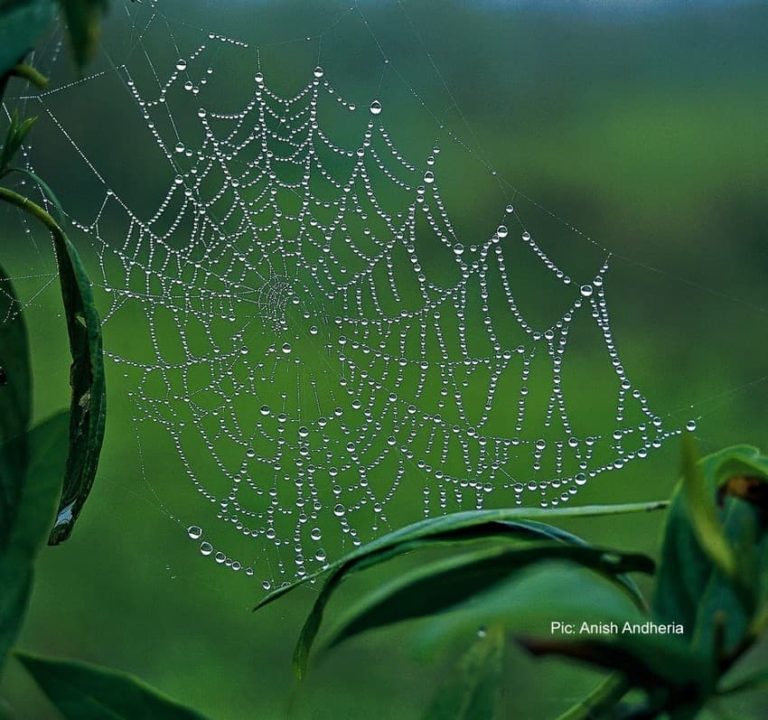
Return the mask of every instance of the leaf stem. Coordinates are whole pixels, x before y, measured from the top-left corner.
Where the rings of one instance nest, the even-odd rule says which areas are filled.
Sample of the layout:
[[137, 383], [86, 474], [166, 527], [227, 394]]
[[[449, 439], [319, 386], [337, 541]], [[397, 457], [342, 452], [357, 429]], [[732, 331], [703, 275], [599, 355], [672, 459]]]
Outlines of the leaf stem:
[[31, 65], [24, 63], [19, 63], [10, 70], [9, 75], [15, 77], [27, 80], [29, 82], [39, 89], [42, 90], [46, 88], [49, 82], [48, 78]]
[[54, 235], [55, 239], [61, 243], [66, 243], [66, 237], [62, 228], [46, 210], [28, 198], [8, 188], [0, 187], [0, 200], [4, 200], [22, 210], [41, 223]]

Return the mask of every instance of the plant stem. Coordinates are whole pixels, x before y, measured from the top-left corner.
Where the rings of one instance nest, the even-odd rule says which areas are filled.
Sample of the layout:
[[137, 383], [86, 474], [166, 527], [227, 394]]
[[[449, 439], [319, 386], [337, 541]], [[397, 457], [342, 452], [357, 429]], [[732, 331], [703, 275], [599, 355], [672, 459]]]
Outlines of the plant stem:
[[24, 196], [8, 188], [0, 187], [0, 200], [3, 200], [19, 208], [43, 224], [52, 234], [59, 244], [66, 244], [66, 237], [64, 231], [49, 213], [43, 208]]
[[29, 82], [39, 89], [45, 89], [49, 82], [48, 78], [31, 65], [24, 63], [19, 63], [11, 69], [9, 75], [27, 80]]

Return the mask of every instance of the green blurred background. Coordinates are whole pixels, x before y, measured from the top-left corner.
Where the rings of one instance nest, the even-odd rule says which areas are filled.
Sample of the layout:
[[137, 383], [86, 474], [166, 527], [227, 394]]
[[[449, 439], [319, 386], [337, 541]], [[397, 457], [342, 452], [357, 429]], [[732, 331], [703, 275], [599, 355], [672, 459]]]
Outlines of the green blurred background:
[[[672, 425], [699, 416], [697, 435], [706, 450], [741, 442], [765, 446], [763, 410], [768, 394], [764, 324], [768, 310], [765, 190], [768, 186], [768, 82], [768, 7], [765, 3], [605, 2], [360, 2], [360, 12], [344, 13], [349, 3], [226, 0], [184, 3], [170, 0], [159, 5], [169, 24], [146, 34], [145, 48], [159, 64], [177, 57], [168, 37], [184, 46], [211, 31], [240, 37], [259, 48], [264, 71], [273, 87], [286, 92], [302, 87], [318, 58], [341, 93], [364, 108], [376, 94], [384, 99], [389, 132], [411, 157], [424, 153], [436, 139], [451, 146], [432, 115], [473, 149], [451, 151], [438, 180], [462, 238], [483, 237], [495, 227], [508, 198], [474, 156], [490, 157], [497, 172], [523, 193], [615, 254], [607, 285], [613, 327], [629, 376]], [[110, 415], [99, 481], [71, 541], [43, 553], [31, 611], [20, 645], [31, 650], [94, 661], [132, 671], [166, 692], [218, 719], [260, 718], [418, 718], [451, 658], [450, 653], [427, 659], [413, 641], [408, 625], [354, 641], [322, 662], [299, 691], [293, 687], [289, 658], [300, 622], [315, 592], [310, 587], [254, 615], [249, 611], [262, 589], [247, 577], [219, 569], [199, 554], [184, 532], [187, 507], [161, 507], [157, 493], [176, 497], [166, 444], [150, 432], [138, 445], [125, 383], [110, 365]], [[165, 183], [137, 115], [117, 111], [126, 96], [114, 72], [140, 31], [122, 2], [115, 2], [107, 24], [104, 55], [88, 70], [97, 76], [47, 100], [31, 155], [74, 217], [87, 217], [99, 199], [51, 123], [57, 117], [112, 184], [130, 194], [137, 206], [150, 206]], [[26, 234], [17, 215], [3, 211], [2, 221], [16, 236], [3, 259], [29, 303], [38, 416], [65, 404], [67, 387], [66, 341], [58, 308], [47, 243], [40, 233]], [[510, 718], [552, 718], [596, 682], [592, 673], [549, 661], [532, 661], [510, 650], [505, 701]], [[648, 460], [594, 479], [574, 502], [620, 502], [667, 497], [675, 480], [678, 448], [674, 439]], [[656, 553], [663, 515], [571, 522], [568, 527], [593, 540]], [[549, 253], [567, 263], [595, 257], [593, 244], [518, 195], [513, 200]], [[56, 717], [17, 665], [11, 666], [2, 689], [21, 719]], [[235, 98], [254, 68], [223, 57], [222, 98]], [[39, 57], [51, 66], [55, 87], [77, 80], [50, 40]], [[739, 717], [765, 717], [768, 702], [757, 697], [729, 707]], [[107, 348], [131, 342], [130, 329], [106, 326]], [[375, 574], [349, 582], [348, 597], [382, 580]], [[532, 306], [545, 303], [532, 284], [522, 288]], [[373, 34], [391, 61], [380, 86], [382, 65]], [[589, 379], [592, 359], [586, 353], [579, 372]], [[99, 268], [86, 244], [82, 247], [96, 278]], [[135, 19], [153, 8], [129, 9]], [[390, 516], [392, 526], [414, 518]]]

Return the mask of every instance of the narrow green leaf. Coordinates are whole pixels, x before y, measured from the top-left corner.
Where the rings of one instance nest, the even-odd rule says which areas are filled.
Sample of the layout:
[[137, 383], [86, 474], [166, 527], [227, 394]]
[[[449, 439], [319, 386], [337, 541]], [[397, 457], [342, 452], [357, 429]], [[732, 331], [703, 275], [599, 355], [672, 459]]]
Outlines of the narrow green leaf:
[[101, 322], [94, 303], [91, 284], [78, 253], [65, 234], [54, 234], [55, 248], [59, 269], [62, 297], [65, 308], [72, 361], [70, 379], [72, 395], [71, 406], [70, 449], [61, 503], [54, 528], [49, 543], [58, 544], [68, 538], [91, 489], [95, 476], [104, 436], [106, 413], [106, 394], [101, 327]]
[[19, 193], [0, 186], [0, 199], [24, 211], [44, 225], [51, 233], [58, 265], [61, 290], [67, 325], [72, 362], [70, 370], [71, 397], [70, 416], [70, 447], [61, 502], [56, 522], [49, 539], [49, 544], [57, 544], [67, 539], [88, 496], [94, 480], [103, 441], [106, 412], [106, 397], [101, 324], [93, 299], [91, 284], [78, 253], [63, 230], [44, 209]]
[[[0, 666], [16, 638], [22, 622], [31, 587], [34, 562], [50, 531], [54, 519], [62, 484], [68, 448], [69, 419], [67, 411], [58, 414], [41, 423], [28, 432], [26, 439], [30, 459], [27, 472], [24, 477], [22, 494], [8, 544], [0, 556]], [[20, 442], [20, 438], [14, 438], [10, 443]]]
[[503, 628], [493, 627], [485, 631], [481, 631], [454, 670], [442, 682], [433, 700], [424, 716], [424, 720], [494, 720], [497, 715], [502, 677], [504, 652], [506, 637]]
[[16, 655], [52, 703], [67, 720], [205, 720], [204, 716], [175, 702], [128, 674], [79, 662], [53, 659], [17, 652]]
[[683, 439], [683, 487], [690, 514], [690, 518], [699, 543], [712, 560], [726, 575], [733, 577], [736, 572], [736, 562], [732, 549], [727, 541], [721, 524], [718, 518], [710, 485], [706, 482], [693, 437], [688, 433]]
[[7, 0], [0, 5], [0, 76], [6, 75], [30, 51], [34, 48], [40, 38], [51, 24], [55, 15], [55, 6], [51, 0]]
[[[548, 509], [523, 507], [506, 509], [459, 512], [420, 521], [382, 536], [358, 548], [320, 571], [308, 575], [298, 581], [281, 586], [263, 598], [254, 609], [258, 610], [297, 588], [326, 574], [345, 573], [371, 566], [394, 556], [421, 546], [422, 541], [441, 542], [443, 538], [453, 541], [460, 537], [462, 533], [482, 532], [482, 526], [494, 527], [498, 523], [523, 521], [550, 521], [555, 519], [579, 517], [584, 518], [657, 511], [668, 508], [668, 501], [596, 506], [562, 507]], [[410, 543], [419, 542], [417, 546]]]
[[66, 218], [66, 214], [58, 197], [49, 185], [38, 175], [26, 167], [8, 167], [10, 172], [21, 174], [29, 178], [37, 185], [47, 201], [55, 209], [59, 222], [63, 222]]
[[[0, 553], [7, 544], [20, 499], [27, 460], [26, 433], [31, 415], [32, 386], [27, 332], [21, 306], [15, 294], [13, 286], [4, 269], [0, 266]], [[8, 442], [17, 437], [16, 443]]]
[[[497, 548], [465, 554], [457, 558], [434, 562], [402, 577], [366, 597], [340, 624], [327, 644], [329, 649], [363, 632], [408, 620], [445, 612], [498, 585], [522, 569], [535, 564], [554, 561], [566, 561], [597, 572], [612, 580], [619, 574], [634, 571], [649, 573], [653, 571], [653, 561], [645, 555], [623, 553], [596, 547], [570, 545], [559, 543], [538, 543], [511, 549]], [[296, 648], [300, 662], [310, 653], [308, 648]]]
[[101, 32], [101, 21], [108, 8], [109, 4], [107, 0], [59, 0], [63, 10], [69, 32], [73, 55], [77, 64], [81, 68], [93, 58], [97, 50]]

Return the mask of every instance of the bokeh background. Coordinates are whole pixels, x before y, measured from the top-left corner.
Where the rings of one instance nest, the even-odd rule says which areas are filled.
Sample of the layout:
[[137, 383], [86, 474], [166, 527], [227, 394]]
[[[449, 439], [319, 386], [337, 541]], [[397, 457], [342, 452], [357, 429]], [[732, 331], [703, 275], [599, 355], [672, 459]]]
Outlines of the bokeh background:
[[[419, 0], [359, 3], [370, 28], [342, 2], [226, 1], [169, 2], [159, 3], [171, 29], [146, 36], [147, 52], [159, 62], [177, 56], [169, 37], [182, 44], [210, 31], [243, 38], [259, 48], [264, 71], [276, 88], [288, 92], [303, 86], [318, 57], [339, 91], [363, 107], [375, 96], [386, 97], [387, 127], [400, 145], [418, 156], [449, 129], [472, 150], [454, 151], [439, 180], [462, 237], [485, 236], [496, 224], [507, 197], [475, 157], [489, 158], [498, 173], [538, 205], [516, 196], [532, 226], [555, 239], [547, 250], [574, 261], [595, 251], [588, 238], [560, 231], [545, 208], [615, 254], [608, 283], [613, 326], [629, 375], [670, 423], [699, 418], [696, 434], [706, 451], [735, 443], [766, 445], [764, 411], [768, 390], [764, 325], [768, 311], [765, 190], [768, 186], [768, 140], [764, 129], [768, 102], [768, 7], [762, 2], [515, 2]], [[292, 645], [315, 591], [309, 587], [258, 613], [249, 612], [262, 589], [246, 577], [219, 568], [196, 551], [184, 532], [187, 508], [161, 503], [184, 478], [173, 473], [167, 446], [150, 432], [138, 442], [131, 404], [119, 373], [111, 372], [108, 431], [98, 483], [70, 542], [44, 551], [22, 647], [35, 651], [89, 660], [130, 671], [216, 719], [265, 718], [418, 718], [453, 657], [450, 652], [428, 656], [413, 641], [413, 627], [405, 626], [356, 640], [323, 661], [298, 690], [289, 671]], [[102, 55], [72, 92], [51, 97], [49, 107], [113, 183], [131, 191], [136, 203], [150, 206], [163, 184], [150, 144], [138, 142], [143, 125], [127, 109], [123, 85], [109, 82], [138, 29], [120, 0], [109, 16]], [[45, 236], [28, 232], [15, 214], [3, 211], [5, 233], [13, 238], [2, 258], [28, 302], [38, 417], [66, 404], [67, 350]], [[550, 661], [533, 661], [510, 648], [504, 701], [510, 717], [552, 718], [595, 684], [594, 673]], [[678, 448], [674, 439], [648, 460], [594, 479], [575, 502], [622, 502], [667, 497], [675, 481]], [[50, 116], [42, 116], [30, 155], [74, 217], [87, 214], [95, 196], [57, 138]], [[570, 522], [567, 527], [593, 540], [656, 553], [663, 515]], [[21, 719], [56, 716], [18, 666], [12, 664], [1, 688]], [[38, 56], [60, 86], [76, 80], [53, 37]], [[235, 97], [254, 67], [230, 62], [221, 92]], [[767, 701], [751, 697], [728, 707], [737, 717], [764, 717]], [[350, 581], [347, 598], [382, 581], [383, 573]], [[107, 327], [107, 344], [131, 343], [130, 328]], [[86, 243], [81, 248], [98, 280], [98, 265]], [[392, 64], [384, 74], [374, 35]], [[586, 354], [580, 372], [589, 379], [592, 357]], [[413, 562], [407, 558], [388, 570], [394, 573]], [[389, 517], [393, 526], [413, 518]], [[520, 288], [535, 299], [535, 285]]]

